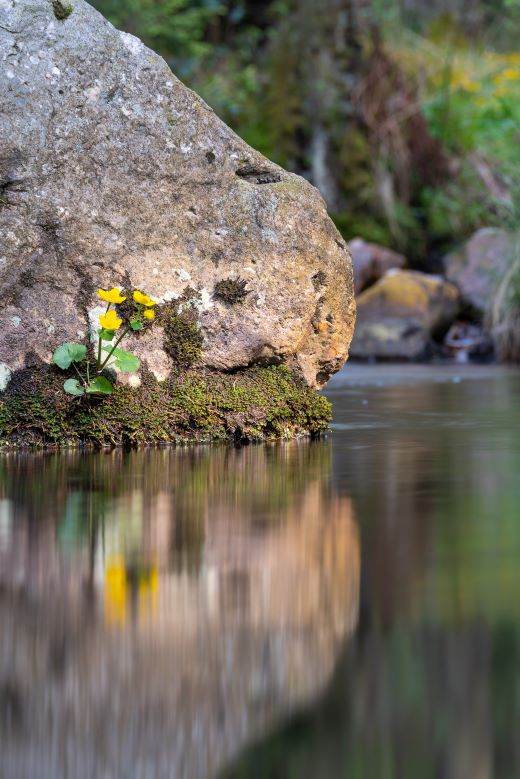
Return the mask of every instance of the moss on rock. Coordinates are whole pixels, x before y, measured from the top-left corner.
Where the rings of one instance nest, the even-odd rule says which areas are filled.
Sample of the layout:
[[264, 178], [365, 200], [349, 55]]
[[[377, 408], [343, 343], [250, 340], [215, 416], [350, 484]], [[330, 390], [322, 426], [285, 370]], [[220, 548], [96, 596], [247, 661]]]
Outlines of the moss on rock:
[[219, 281], [215, 284], [213, 294], [214, 297], [229, 305], [235, 305], [243, 302], [249, 293], [249, 292], [246, 288], [247, 282], [241, 278], [235, 279], [231, 278], [227, 278]]
[[69, 17], [72, 12], [73, 8], [72, 4], [66, 0], [52, 0], [52, 4], [54, 15], [59, 21], [63, 21]]
[[0, 448], [63, 446], [138, 446], [148, 444], [202, 442], [225, 440], [266, 440], [318, 434], [327, 428], [331, 415], [331, 407], [326, 399], [300, 384], [284, 366], [251, 368], [232, 374], [188, 371], [179, 379], [160, 383], [150, 374], [144, 373], [140, 388], [116, 385], [112, 396], [102, 399], [89, 398], [73, 399], [63, 391], [64, 373], [48, 367], [25, 369], [15, 373], [6, 391], [0, 395]]
[[200, 301], [200, 294], [191, 288], [187, 287], [181, 296], [174, 301], [168, 302], [159, 307], [157, 320], [164, 330], [163, 349], [170, 356], [177, 371], [187, 370], [197, 363], [202, 353], [203, 338], [198, 321], [198, 310], [197, 306]]

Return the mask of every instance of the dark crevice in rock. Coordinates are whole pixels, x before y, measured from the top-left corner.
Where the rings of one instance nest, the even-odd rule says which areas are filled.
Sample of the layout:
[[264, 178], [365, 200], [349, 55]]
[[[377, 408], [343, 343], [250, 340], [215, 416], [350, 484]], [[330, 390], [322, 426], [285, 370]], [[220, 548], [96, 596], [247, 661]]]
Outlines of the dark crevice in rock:
[[324, 272], [320, 270], [312, 276], [312, 282], [315, 290], [318, 291], [324, 286], [327, 280], [327, 276]]
[[248, 164], [241, 167], [235, 171], [237, 176], [251, 183], [262, 184], [277, 183], [281, 181], [281, 174], [266, 168], [259, 168], [253, 165]]
[[323, 307], [326, 301], [324, 297], [321, 297], [317, 302], [315, 310], [313, 315], [311, 319], [311, 323], [313, 328], [314, 333], [317, 334], [320, 332], [320, 328], [321, 314]]
[[218, 250], [214, 252], [213, 252], [211, 256], [211, 262], [218, 268], [220, 263], [224, 258], [224, 253], [222, 250]]
[[[90, 307], [92, 299], [95, 293], [95, 287], [92, 281], [86, 272], [79, 268], [76, 268], [75, 271], [80, 279], [80, 283], [76, 298], [76, 302], [78, 309], [81, 313], [85, 322], [85, 331], [88, 335], [90, 327], [88, 311]], [[90, 343], [88, 348], [92, 349], [92, 345]]]
[[9, 198], [9, 192], [23, 192], [26, 190], [19, 189], [19, 185], [23, 183], [23, 179], [5, 179], [0, 182], [0, 209], [15, 205]]
[[31, 268], [22, 272], [19, 277], [19, 286], [23, 289], [32, 289], [36, 282], [35, 274], [34, 270]]

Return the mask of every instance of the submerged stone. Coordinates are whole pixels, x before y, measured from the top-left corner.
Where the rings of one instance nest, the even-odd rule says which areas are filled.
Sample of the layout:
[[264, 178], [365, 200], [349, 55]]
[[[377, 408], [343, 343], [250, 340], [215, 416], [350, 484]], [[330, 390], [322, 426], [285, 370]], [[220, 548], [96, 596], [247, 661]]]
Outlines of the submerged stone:
[[[350, 253], [327, 215], [322, 197], [309, 183], [271, 163], [237, 137], [204, 102], [173, 75], [164, 61], [131, 35], [118, 31], [83, 0], [74, 0], [72, 13], [56, 13], [56, 4], [45, 0], [15, 0], [0, 7], [0, 230], [3, 238], [0, 254], [0, 362], [4, 378], [49, 362], [55, 346], [68, 341], [90, 342], [96, 322], [96, 287], [143, 290], [164, 305], [193, 292], [192, 315], [178, 323], [171, 318], [128, 340], [125, 347], [139, 355], [143, 366], [142, 387], [148, 374], [166, 382], [183, 370], [222, 372], [247, 370], [253, 366], [284, 365], [307, 387], [319, 387], [344, 364], [352, 335], [355, 311]], [[254, 405], [252, 401], [243, 423], [254, 427]], [[288, 425], [301, 426], [288, 410]], [[137, 404], [145, 391], [134, 387]]]

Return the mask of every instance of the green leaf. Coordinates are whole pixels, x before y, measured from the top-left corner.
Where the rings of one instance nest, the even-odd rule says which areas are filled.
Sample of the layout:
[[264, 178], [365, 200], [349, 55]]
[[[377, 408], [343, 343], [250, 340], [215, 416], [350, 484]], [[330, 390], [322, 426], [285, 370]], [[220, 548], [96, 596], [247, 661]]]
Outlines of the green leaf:
[[73, 378], [69, 378], [71, 379], [66, 380], [64, 384], [64, 388], [65, 392], [74, 396], [81, 396], [85, 394], [85, 390], [80, 384], [78, 380]]
[[90, 384], [87, 386], [86, 391], [89, 394], [93, 394], [108, 395], [112, 394], [113, 389], [113, 385], [109, 380], [102, 376], [98, 376], [91, 380]]
[[114, 338], [115, 332], [115, 331], [102, 328], [98, 331], [99, 337], [100, 335], [101, 340], [106, 341], [110, 341]]
[[52, 361], [62, 369], [68, 369], [73, 362], [79, 362], [85, 358], [87, 350], [85, 345], [73, 343], [66, 343], [59, 346], [54, 352]]
[[139, 331], [143, 329], [143, 324], [141, 320], [135, 319], [130, 322], [131, 329], [134, 331]]
[[140, 364], [140, 359], [131, 353], [118, 348], [115, 348], [112, 355], [115, 359], [115, 367], [126, 373], [138, 371]]

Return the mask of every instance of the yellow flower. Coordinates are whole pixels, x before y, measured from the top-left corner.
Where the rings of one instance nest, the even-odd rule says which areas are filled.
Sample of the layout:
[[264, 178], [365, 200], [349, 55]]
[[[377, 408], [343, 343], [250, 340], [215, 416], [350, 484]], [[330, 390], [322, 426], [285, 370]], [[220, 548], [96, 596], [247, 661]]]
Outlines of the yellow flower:
[[136, 303], [149, 307], [156, 305], [156, 302], [152, 300], [149, 296], [139, 291], [138, 289], [133, 292], [133, 298]]
[[155, 317], [155, 311], [151, 309], [148, 309], [144, 311], [144, 317], [149, 320], [153, 320]]
[[100, 323], [103, 328], [114, 331], [120, 329], [123, 320], [118, 318], [115, 311], [111, 308], [106, 315], [100, 315]]
[[509, 81], [516, 80], [520, 79], [520, 70], [513, 68], [506, 68], [501, 74], [502, 79]]
[[493, 83], [497, 86], [502, 85], [506, 81], [514, 81], [520, 79], [520, 70], [513, 68], [506, 68], [495, 76], [493, 79]]
[[114, 287], [110, 290], [98, 289], [98, 297], [110, 303], [117, 304], [123, 303], [126, 299], [126, 297], [122, 296], [117, 288]]

